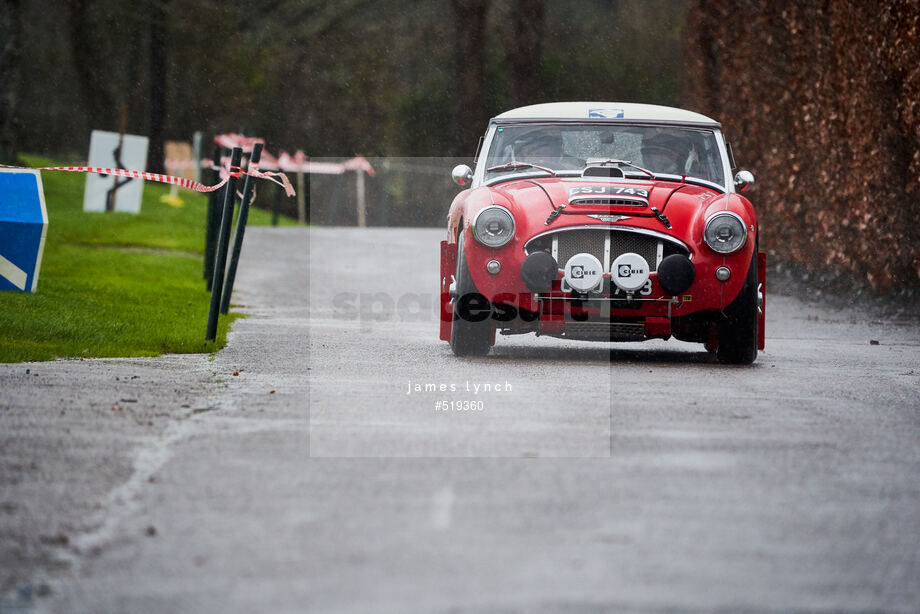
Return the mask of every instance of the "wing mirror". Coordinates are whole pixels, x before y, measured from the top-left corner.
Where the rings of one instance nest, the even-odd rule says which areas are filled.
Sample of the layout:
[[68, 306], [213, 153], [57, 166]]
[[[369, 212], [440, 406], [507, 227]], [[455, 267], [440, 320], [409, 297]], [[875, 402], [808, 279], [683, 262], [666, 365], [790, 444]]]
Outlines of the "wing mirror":
[[745, 192], [755, 183], [755, 179], [752, 173], [746, 170], [742, 170], [737, 173], [734, 178], [734, 186], [738, 192]]
[[468, 187], [471, 183], [473, 174], [471, 168], [465, 164], [461, 164], [454, 167], [451, 174], [453, 181], [458, 185], [462, 187]]

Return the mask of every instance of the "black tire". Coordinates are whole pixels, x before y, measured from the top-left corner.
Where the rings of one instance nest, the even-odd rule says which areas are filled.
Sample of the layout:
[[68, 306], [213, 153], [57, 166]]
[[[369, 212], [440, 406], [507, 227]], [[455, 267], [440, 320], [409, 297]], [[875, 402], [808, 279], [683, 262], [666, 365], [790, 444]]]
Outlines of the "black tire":
[[455, 281], [455, 291], [450, 346], [455, 356], [484, 356], [489, 353], [491, 346], [492, 323], [491, 306], [488, 300], [476, 289], [469, 272], [463, 247], [462, 232], [458, 241], [457, 270]]
[[724, 364], [747, 365], [753, 363], [757, 356], [758, 330], [758, 305], [757, 294], [758, 290], [757, 251], [756, 246], [745, 283], [737, 298], [723, 311], [724, 317], [717, 325], [718, 348], [717, 353], [718, 360]]

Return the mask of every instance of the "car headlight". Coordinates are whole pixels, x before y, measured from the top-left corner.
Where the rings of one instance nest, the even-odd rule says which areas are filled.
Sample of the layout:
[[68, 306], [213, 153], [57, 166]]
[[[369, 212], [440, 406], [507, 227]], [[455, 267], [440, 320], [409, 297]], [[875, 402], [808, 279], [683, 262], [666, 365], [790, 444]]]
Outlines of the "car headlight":
[[481, 210], [474, 218], [472, 228], [474, 237], [484, 245], [492, 248], [503, 246], [513, 238], [514, 230], [514, 219], [511, 213], [503, 207], [497, 206], [490, 206]]
[[735, 213], [725, 211], [712, 215], [706, 222], [704, 233], [704, 239], [707, 245], [716, 252], [727, 254], [737, 251], [745, 244], [747, 237], [747, 231], [744, 221]]

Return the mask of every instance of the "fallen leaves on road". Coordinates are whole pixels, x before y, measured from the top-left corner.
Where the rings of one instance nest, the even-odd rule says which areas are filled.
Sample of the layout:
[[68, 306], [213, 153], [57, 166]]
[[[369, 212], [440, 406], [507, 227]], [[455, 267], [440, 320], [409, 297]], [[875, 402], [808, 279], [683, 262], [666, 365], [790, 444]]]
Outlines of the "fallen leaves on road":
[[42, 535], [38, 538], [42, 544], [52, 546], [68, 546], [69, 542], [68, 536], [63, 534], [59, 534], [57, 535]]

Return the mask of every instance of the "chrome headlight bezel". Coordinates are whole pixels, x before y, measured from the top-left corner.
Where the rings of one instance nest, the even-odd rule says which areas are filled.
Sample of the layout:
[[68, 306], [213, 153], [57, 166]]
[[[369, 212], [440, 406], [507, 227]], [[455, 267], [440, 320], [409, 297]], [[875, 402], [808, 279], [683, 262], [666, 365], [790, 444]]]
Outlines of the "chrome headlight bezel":
[[[747, 225], [740, 215], [730, 211], [721, 211], [714, 214], [707, 219], [705, 224], [703, 236], [704, 241], [708, 247], [717, 253], [727, 255], [738, 251], [743, 248], [747, 241], [748, 236]], [[736, 221], [740, 229], [740, 234], [741, 238], [739, 243], [733, 247], [724, 245], [717, 242], [710, 242], [710, 232], [712, 225], [721, 219], [719, 218], [727, 218]]]
[[[515, 222], [513, 214], [506, 208], [498, 205], [490, 205], [480, 210], [473, 219], [472, 226], [472, 233], [475, 239], [481, 244], [487, 247], [494, 248], [502, 247], [512, 240], [514, 236], [515, 226]], [[504, 219], [506, 226], [502, 230], [508, 231], [499, 237], [490, 233], [484, 226], [489, 220], [482, 217], [488, 212], [499, 212], [508, 217]], [[498, 219], [503, 220], [500, 216]]]

